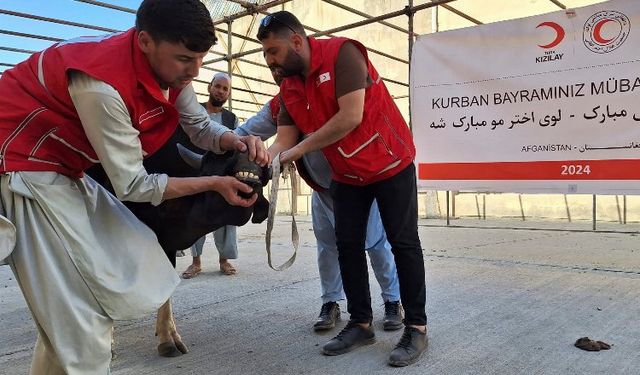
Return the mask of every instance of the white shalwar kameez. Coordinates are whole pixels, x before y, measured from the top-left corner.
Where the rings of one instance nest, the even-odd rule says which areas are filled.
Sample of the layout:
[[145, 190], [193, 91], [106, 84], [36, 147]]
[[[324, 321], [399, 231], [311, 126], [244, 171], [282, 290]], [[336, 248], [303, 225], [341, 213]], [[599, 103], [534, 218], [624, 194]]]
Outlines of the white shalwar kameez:
[[[7, 256], [12, 225], [0, 219], [0, 233], [5, 238], [0, 243], [0, 258], [10, 265], [36, 323], [38, 335], [30, 374], [44, 375], [109, 374], [111, 335], [114, 320], [140, 318], [157, 309], [171, 296], [180, 280], [157, 241], [155, 234], [132, 214], [121, 202], [88, 176], [76, 179], [53, 172], [12, 172], [0, 175], [0, 214], [16, 226], [15, 249]], [[137, 131], [131, 124], [130, 117], [120, 96], [111, 86], [78, 72], [73, 72], [69, 90], [87, 135], [110, 179], [116, 193], [123, 200], [150, 202], [155, 205], [161, 203], [168, 177], [162, 174], [147, 174], [142, 165], [142, 153]], [[180, 114], [180, 123], [195, 143], [202, 148], [219, 151], [219, 138], [228, 128], [210, 122], [205, 110], [198, 104], [192, 87], [188, 86], [179, 96], [176, 106]]]

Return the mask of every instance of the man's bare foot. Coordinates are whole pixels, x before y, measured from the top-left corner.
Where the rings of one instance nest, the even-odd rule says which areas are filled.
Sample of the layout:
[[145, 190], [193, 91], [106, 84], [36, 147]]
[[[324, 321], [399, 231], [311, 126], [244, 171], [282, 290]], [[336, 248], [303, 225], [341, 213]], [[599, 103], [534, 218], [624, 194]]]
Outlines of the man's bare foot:
[[200, 266], [195, 264], [191, 264], [182, 274], [182, 278], [185, 279], [190, 279], [195, 277], [201, 272], [201, 268]]
[[223, 274], [228, 275], [234, 275], [238, 272], [237, 271], [231, 263], [227, 261], [223, 261], [225, 262], [220, 262], [220, 270]]

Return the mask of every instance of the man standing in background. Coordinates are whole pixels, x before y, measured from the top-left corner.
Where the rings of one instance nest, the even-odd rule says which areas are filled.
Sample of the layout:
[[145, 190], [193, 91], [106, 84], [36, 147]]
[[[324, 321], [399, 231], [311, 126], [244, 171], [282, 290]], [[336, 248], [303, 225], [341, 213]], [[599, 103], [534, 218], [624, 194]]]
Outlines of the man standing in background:
[[[238, 120], [236, 115], [223, 107], [230, 95], [231, 91], [231, 79], [228, 74], [221, 72], [217, 72], [213, 77], [208, 86], [209, 100], [203, 104], [212, 121], [223, 125], [232, 130], [238, 126]], [[226, 275], [234, 275], [238, 272], [233, 265], [229, 262], [229, 259], [237, 259], [238, 255], [236, 227], [232, 225], [227, 225], [218, 229], [213, 232], [214, 242], [219, 254], [219, 263], [220, 271]], [[183, 279], [189, 279], [198, 275], [201, 271], [201, 258], [206, 236], [202, 236], [191, 248], [191, 251], [193, 259], [192, 263], [182, 274]], [[206, 152], [203, 150], [193, 150], [202, 153]]]

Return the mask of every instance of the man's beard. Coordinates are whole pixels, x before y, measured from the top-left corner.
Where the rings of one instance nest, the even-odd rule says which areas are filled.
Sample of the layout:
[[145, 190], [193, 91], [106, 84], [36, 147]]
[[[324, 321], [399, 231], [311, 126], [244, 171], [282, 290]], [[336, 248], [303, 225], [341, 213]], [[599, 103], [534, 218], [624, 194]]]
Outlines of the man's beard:
[[221, 107], [225, 104], [227, 100], [219, 100], [213, 97], [210, 97], [209, 102], [213, 107]]
[[282, 65], [274, 64], [270, 67], [278, 68], [283, 77], [289, 77], [297, 75], [302, 75], [304, 67], [303, 61], [301, 56], [293, 51], [293, 49], [289, 49]]

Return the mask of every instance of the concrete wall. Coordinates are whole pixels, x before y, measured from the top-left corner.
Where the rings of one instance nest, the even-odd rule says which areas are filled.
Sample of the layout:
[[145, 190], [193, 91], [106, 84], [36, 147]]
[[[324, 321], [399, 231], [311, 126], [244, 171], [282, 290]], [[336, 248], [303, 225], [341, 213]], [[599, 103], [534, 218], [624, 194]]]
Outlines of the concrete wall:
[[[451, 219], [462, 218], [477, 218], [481, 219], [504, 218], [514, 218], [524, 221], [546, 220], [570, 222], [591, 221], [593, 217], [593, 195], [569, 195], [490, 193], [450, 192], [450, 203], [449, 214]], [[619, 223], [640, 223], [640, 196], [606, 195], [597, 195], [596, 200], [596, 221]], [[281, 182], [281, 189], [279, 193], [277, 211], [282, 214], [289, 213], [293, 206], [298, 214], [305, 215], [310, 214], [311, 204], [311, 191], [306, 184], [298, 178], [299, 185], [298, 189], [299, 193], [294, 206], [292, 202], [289, 182]], [[418, 207], [420, 217], [445, 219], [447, 214], [446, 191], [424, 191], [418, 193]]]
[[[517, 218], [524, 221], [531, 220], [556, 220], [569, 222], [584, 221], [591, 221], [593, 216], [593, 195], [559, 195], [537, 194], [512, 194], [506, 193], [486, 194], [450, 192], [450, 218]], [[598, 195], [596, 199], [596, 217], [598, 221], [622, 223], [640, 222], [640, 197], [636, 196], [608, 195]], [[433, 218], [446, 218], [446, 192], [437, 192], [437, 194], [422, 192], [419, 196], [419, 211], [421, 216]], [[435, 210], [433, 206], [435, 201]]]

